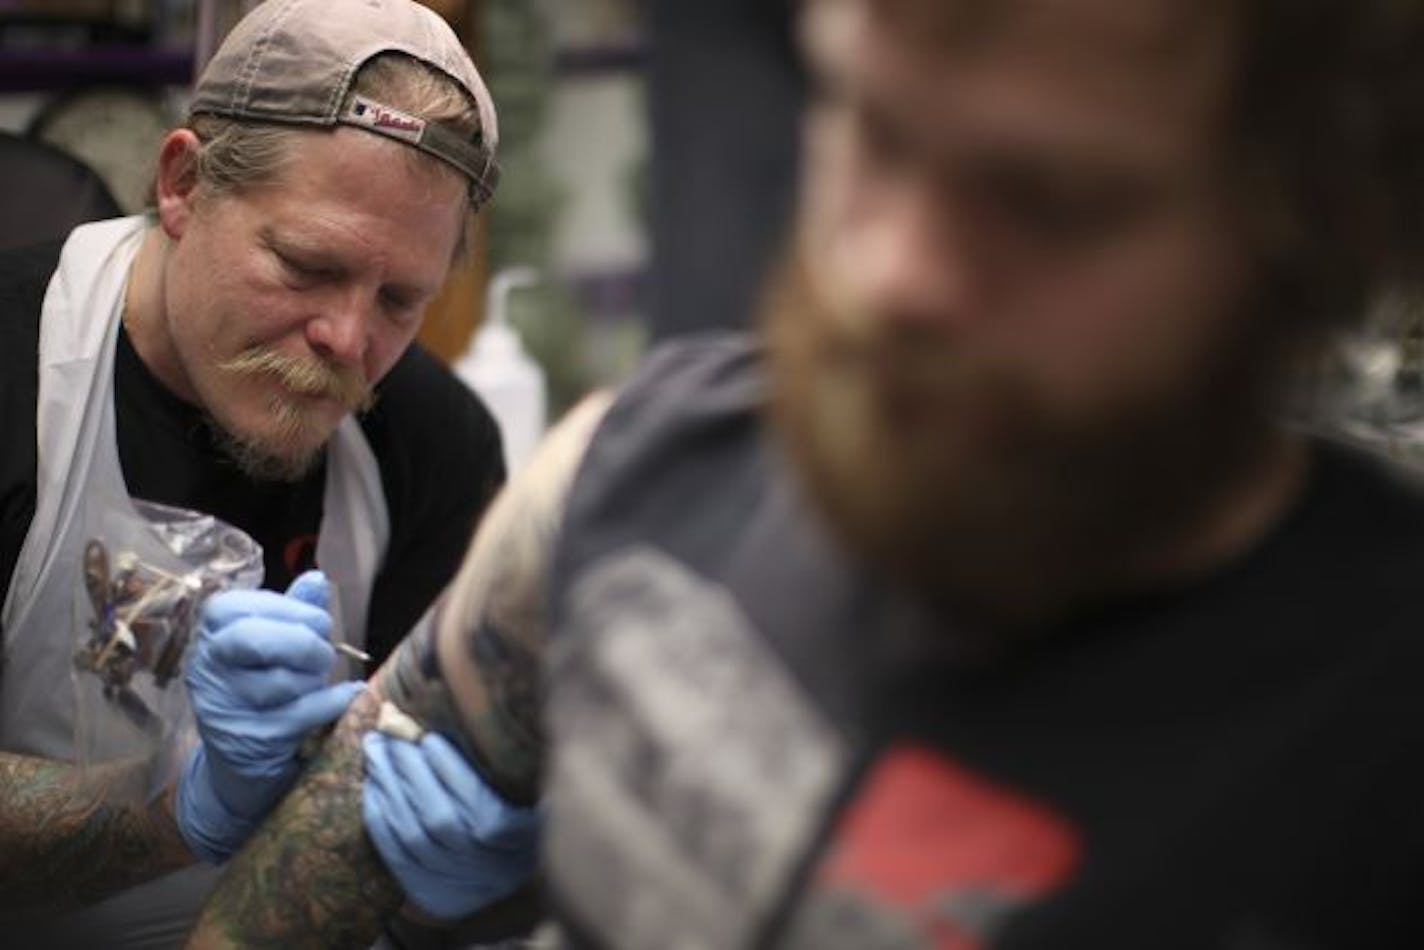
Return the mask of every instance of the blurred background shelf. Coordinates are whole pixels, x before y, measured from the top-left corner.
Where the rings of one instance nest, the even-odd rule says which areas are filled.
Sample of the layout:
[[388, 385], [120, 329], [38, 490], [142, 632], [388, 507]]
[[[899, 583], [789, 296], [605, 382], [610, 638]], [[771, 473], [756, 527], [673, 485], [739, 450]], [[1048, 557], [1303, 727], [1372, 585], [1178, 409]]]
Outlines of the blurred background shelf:
[[[555, 411], [593, 386], [614, 383], [633, 365], [648, 340], [648, 138], [644, 76], [652, 59], [641, 0], [419, 0], [445, 17], [471, 50], [499, 106], [503, 184], [489, 212], [483, 216], [471, 259], [458, 267], [423, 324], [422, 342], [447, 361], [460, 356], [483, 317], [486, 276], [513, 267], [533, 267], [544, 279], [511, 301], [512, 316], [546, 366]], [[193, 74], [253, 0], [0, 0], [0, 129], [58, 146], [98, 171], [126, 212], [142, 208], [163, 130], [182, 119]]]
[[553, 67], [555, 74], [561, 79], [573, 79], [626, 72], [637, 72], [642, 70], [648, 61], [649, 51], [645, 42], [637, 39], [629, 39], [622, 41], [592, 45], [563, 47], [555, 51]]
[[39, 92], [96, 84], [125, 84], [141, 86], [187, 85], [192, 76], [194, 60], [192, 48], [157, 48], [144, 46], [114, 44], [71, 49], [0, 49], [0, 93]]

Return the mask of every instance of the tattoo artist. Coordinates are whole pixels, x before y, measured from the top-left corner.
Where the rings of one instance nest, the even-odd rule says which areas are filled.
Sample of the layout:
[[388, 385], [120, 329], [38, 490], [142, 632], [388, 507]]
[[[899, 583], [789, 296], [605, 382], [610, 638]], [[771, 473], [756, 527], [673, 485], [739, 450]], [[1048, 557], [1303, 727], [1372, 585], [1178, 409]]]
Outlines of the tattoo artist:
[[[437, 15], [412, 0], [267, 0], [235, 27], [192, 91], [187, 122], [167, 133], [159, 150], [152, 209], [145, 215], [80, 226], [63, 243], [0, 254], [0, 414], [11, 437], [0, 466], [0, 576], [6, 584], [0, 688], [0, 913], [15, 946], [167, 947], [182, 941], [224, 861], [295, 778], [297, 749], [306, 734], [338, 717], [360, 686], [330, 685], [334, 612], [344, 641], [383, 659], [455, 573], [476, 519], [504, 477], [498, 431], [479, 400], [414, 342], [425, 310], [465, 247], [470, 221], [496, 187], [497, 118], [488, 92], [459, 39]], [[85, 541], [147, 528], [131, 498], [213, 515], [251, 535], [265, 551], [265, 591], [235, 593], [209, 603], [187, 674], [202, 741], [155, 798], [152, 765], [114, 747], [98, 763], [76, 768], [76, 704], [70, 691]], [[437, 739], [390, 751], [387, 793], [422, 799], [421, 820], [440, 815], [425, 787], [437, 774], [458, 785]], [[436, 914], [464, 911], [438, 896], [449, 861], [429, 865], [418, 850], [390, 859], [401, 881]], [[392, 824], [418, 820], [392, 804]]]

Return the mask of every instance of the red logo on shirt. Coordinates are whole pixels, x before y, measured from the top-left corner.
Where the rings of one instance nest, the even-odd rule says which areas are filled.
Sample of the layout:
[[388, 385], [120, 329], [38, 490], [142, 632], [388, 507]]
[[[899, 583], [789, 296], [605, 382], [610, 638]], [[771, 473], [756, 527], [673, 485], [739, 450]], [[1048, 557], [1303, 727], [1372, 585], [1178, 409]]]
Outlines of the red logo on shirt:
[[283, 562], [290, 575], [294, 577], [303, 572], [315, 566], [315, 556], [318, 539], [316, 532], [297, 536], [287, 542], [283, 550]]
[[929, 749], [911, 746], [892, 749], [876, 763], [855, 800], [839, 820], [832, 846], [816, 878], [813, 902], [852, 905], [861, 916], [881, 916], [877, 925], [916, 935], [917, 941], [944, 950], [980, 950], [1015, 911], [1038, 902], [1067, 883], [1079, 863], [1081, 847], [1078, 834], [1068, 822], [1044, 806], [982, 778]]

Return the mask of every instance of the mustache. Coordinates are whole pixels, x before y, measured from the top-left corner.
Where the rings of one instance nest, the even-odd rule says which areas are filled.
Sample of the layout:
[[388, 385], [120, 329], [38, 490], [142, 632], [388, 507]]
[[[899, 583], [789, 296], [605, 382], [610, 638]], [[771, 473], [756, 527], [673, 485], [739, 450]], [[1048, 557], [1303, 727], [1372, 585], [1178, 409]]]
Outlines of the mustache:
[[336, 366], [319, 358], [300, 356], [258, 344], [217, 365], [220, 371], [248, 378], [273, 377], [290, 390], [303, 395], [333, 399], [352, 412], [365, 412], [374, 404], [374, 393], [361, 372], [348, 367]]
[[865, 305], [846, 299], [837, 299], [834, 292], [816, 282], [801, 257], [794, 254], [784, 261], [780, 273], [763, 300], [762, 322], [772, 349], [796, 349], [823, 373], [833, 376], [843, 374], [874, 377], [897, 389], [931, 392], [946, 386], [954, 388], [961, 384], [964, 373], [990, 370], [983, 355], [967, 356], [954, 333], [941, 330], [933, 321], [893, 319]]

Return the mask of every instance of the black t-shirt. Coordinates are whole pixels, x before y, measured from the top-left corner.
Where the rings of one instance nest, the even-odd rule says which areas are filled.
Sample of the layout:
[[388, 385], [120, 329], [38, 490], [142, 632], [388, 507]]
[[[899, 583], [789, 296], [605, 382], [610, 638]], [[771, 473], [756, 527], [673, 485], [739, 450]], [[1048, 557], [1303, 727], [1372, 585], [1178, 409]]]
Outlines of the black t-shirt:
[[[1424, 947], [1424, 493], [1379, 460], [1315, 442], [1308, 485], [1292, 511], [1250, 550], [1209, 576], [1083, 611], [1044, 637], [985, 660], [957, 650], [952, 618], [931, 617], [868, 573], [833, 543], [765, 423], [761, 358], [741, 340], [716, 338], [675, 344], [650, 358], [605, 418], [576, 477], [554, 554], [552, 610], [562, 653], [548, 699], [553, 763], [550, 881], [562, 918], [588, 945], [673, 944], [690, 926], [725, 927], [737, 914], [679, 914], [680, 906], [754, 908], [770, 946], [807, 950], [940, 947], [1303, 950]], [[747, 868], [769, 869], [753, 893]], [[828, 766], [826, 731], [838, 737]], [[803, 838], [796, 820], [816, 816]]]
[[[412, 346], [377, 387], [377, 404], [359, 420], [379, 466], [390, 517], [390, 541], [371, 595], [368, 623], [368, 650], [378, 664], [421, 615], [457, 569], [478, 517], [504, 478], [499, 432], [478, 399], [417, 344]], [[206, 512], [245, 530], [264, 547], [267, 588], [280, 589], [313, 563], [324, 494], [324, 463], [296, 483], [262, 482], [245, 476], [218, 447], [203, 412], [172, 395], [148, 370], [121, 331], [115, 361], [115, 408], [120, 460], [130, 496]], [[37, 355], [40, 307], [61, 246], [57, 243], [0, 254], [0, 421], [6, 445], [0, 456], [0, 591], [7, 588], [35, 507]]]
[[[911, 919], [940, 894], [938, 929], [1003, 948], [1084, 947], [1400, 948], [1424, 946], [1419, 890], [1424, 880], [1424, 508], [1418, 488], [1347, 449], [1318, 444], [1308, 492], [1294, 512], [1249, 555], [1198, 583], [1086, 612], [1042, 643], [980, 669], [930, 662], [907, 665], [881, 682], [879, 738], [848, 812], [840, 817], [813, 876], [840, 906], [861, 903], [900, 921]], [[933, 861], [893, 883], [858, 873], [885, 856], [885, 832], [937, 818], [920, 836], [929, 852], [951, 840], [953, 811], [973, 816], [975, 838], [954, 861]]]

